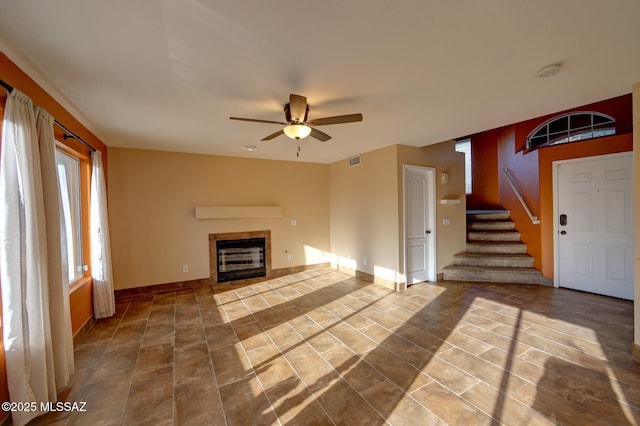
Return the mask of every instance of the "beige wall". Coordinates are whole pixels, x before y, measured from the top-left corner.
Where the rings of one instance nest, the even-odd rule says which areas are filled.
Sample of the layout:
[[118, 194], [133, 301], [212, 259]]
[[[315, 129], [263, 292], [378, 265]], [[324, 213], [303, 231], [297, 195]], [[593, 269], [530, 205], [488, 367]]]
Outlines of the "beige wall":
[[[452, 263], [453, 255], [465, 250], [466, 240], [466, 205], [464, 163], [464, 154], [455, 151], [455, 141], [450, 141], [419, 148], [399, 145], [397, 162], [399, 205], [398, 203], [399, 233], [399, 247], [403, 247], [404, 208], [403, 193], [403, 164], [427, 167], [432, 167], [436, 169], [436, 252], [437, 272], [441, 273], [443, 268]], [[440, 204], [441, 199], [459, 199], [461, 204]], [[404, 273], [404, 250], [400, 250], [400, 271]], [[441, 175], [444, 172], [448, 173], [448, 184], [441, 183]], [[443, 225], [443, 219], [449, 218], [451, 225]]]
[[[272, 230], [272, 267], [276, 269], [324, 262], [323, 252], [329, 251], [329, 165], [277, 161], [114, 148], [109, 148], [109, 207], [115, 288], [119, 289], [189, 280], [209, 277], [209, 260], [208, 237], [209, 233]], [[283, 207], [283, 216], [278, 218], [196, 220], [194, 212], [197, 206], [275, 206]], [[182, 273], [183, 265], [188, 265], [189, 272]], [[288, 261], [286, 251], [293, 256], [292, 261]], [[297, 224], [292, 227], [290, 219], [296, 219]]]
[[[363, 154], [361, 165], [349, 168], [346, 159], [329, 165], [113, 148], [109, 149], [109, 206], [115, 288], [120, 289], [205, 278], [210, 275], [208, 235], [212, 233], [272, 230], [272, 267], [276, 269], [331, 261], [343, 267], [372, 275], [382, 284], [404, 282], [403, 233], [403, 164], [436, 167], [437, 272], [451, 262], [453, 254], [464, 250], [466, 228], [463, 155], [455, 152], [452, 141], [420, 148], [395, 145]], [[284, 216], [275, 218], [197, 220], [194, 208], [206, 206], [282, 206]], [[460, 205], [443, 205], [438, 202], [443, 198], [461, 198]], [[440, 174], [443, 170], [449, 173], [449, 184], [440, 184]], [[444, 217], [451, 219], [451, 226], [441, 225]], [[189, 273], [182, 272], [183, 265], [188, 265]], [[292, 254], [292, 261], [287, 261], [287, 254]]]
[[[464, 190], [464, 155], [455, 151], [455, 141], [450, 141], [421, 148], [395, 145], [363, 154], [361, 166], [349, 168], [346, 159], [330, 165], [330, 203], [331, 251], [338, 265], [372, 275], [381, 283], [404, 283], [403, 164], [436, 168], [436, 257], [438, 273], [452, 262], [453, 255], [464, 250], [466, 241], [466, 202]], [[461, 200], [460, 204], [454, 205], [439, 204], [442, 198]], [[445, 184], [440, 183], [440, 175], [443, 171], [449, 173], [449, 181]], [[443, 218], [450, 218], [451, 225], [443, 226]]]
[[399, 264], [398, 228], [397, 153], [396, 145], [362, 154], [360, 166], [348, 167], [347, 159], [330, 164], [330, 205], [331, 251], [337, 264], [342, 267], [367, 273], [387, 281], [395, 282]]

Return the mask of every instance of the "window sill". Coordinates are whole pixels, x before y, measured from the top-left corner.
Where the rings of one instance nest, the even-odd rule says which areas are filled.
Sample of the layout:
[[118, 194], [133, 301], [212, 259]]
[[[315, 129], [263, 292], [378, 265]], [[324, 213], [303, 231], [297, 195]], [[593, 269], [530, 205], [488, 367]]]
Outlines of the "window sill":
[[91, 282], [93, 278], [89, 277], [84, 277], [80, 278], [71, 284], [69, 289], [70, 293], [74, 292], [74, 291], [83, 286]]

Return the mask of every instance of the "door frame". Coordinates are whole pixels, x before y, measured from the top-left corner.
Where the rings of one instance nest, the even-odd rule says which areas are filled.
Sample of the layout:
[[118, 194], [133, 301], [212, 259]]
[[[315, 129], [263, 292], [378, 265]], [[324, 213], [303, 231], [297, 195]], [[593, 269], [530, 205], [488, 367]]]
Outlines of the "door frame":
[[554, 273], [554, 279], [553, 286], [559, 289], [559, 213], [558, 209], [559, 203], [559, 187], [558, 166], [565, 164], [603, 160], [630, 156], [633, 158], [633, 151], [626, 151], [617, 153], [597, 155], [563, 160], [557, 160], [552, 162], [552, 174], [553, 208], [553, 221]]
[[404, 286], [405, 290], [409, 286], [408, 279], [409, 275], [408, 268], [408, 246], [407, 217], [408, 213], [407, 208], [407, 171], [411, 170], [423, 173], [427, 176], [427, 193], [425, 197], [426, 208], [428, 216], [428, 225], [432, 231], [427, 247], [429, 252], [427, 261], [431, 271], [427, 280], [433, 282], [437, 282], [436, 243], [437, 234], [436, 225], [436, 186], [435, 182], [436, 172], [436, 168], [403, 164], [403, 225], [404, 281]]

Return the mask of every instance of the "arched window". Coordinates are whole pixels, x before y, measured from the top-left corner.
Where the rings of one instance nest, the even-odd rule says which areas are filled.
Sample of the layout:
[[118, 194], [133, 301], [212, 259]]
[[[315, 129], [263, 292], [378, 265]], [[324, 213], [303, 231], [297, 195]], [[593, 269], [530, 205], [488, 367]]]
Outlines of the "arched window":
[[542, 124], [529, 134], [526, 141], [526, 148], [530, 150], [541, 147], [571, 142], [591, 139], [616, 134], [615, 122], [614, 118], [605, 114], [595, 112], [583, 111], [565, 114], [555, 117]]

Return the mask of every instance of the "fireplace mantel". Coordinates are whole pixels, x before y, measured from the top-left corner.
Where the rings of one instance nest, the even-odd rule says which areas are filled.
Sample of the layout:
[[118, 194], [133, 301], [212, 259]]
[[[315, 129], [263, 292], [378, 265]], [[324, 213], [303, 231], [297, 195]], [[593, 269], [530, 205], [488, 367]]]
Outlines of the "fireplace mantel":
[[211, 207], [195, 207], [195, 219], [229, 219], [252, 218], [273, 218], [282, 217], [283, 213], [283, 210], [281, 206], [215, 206]]

